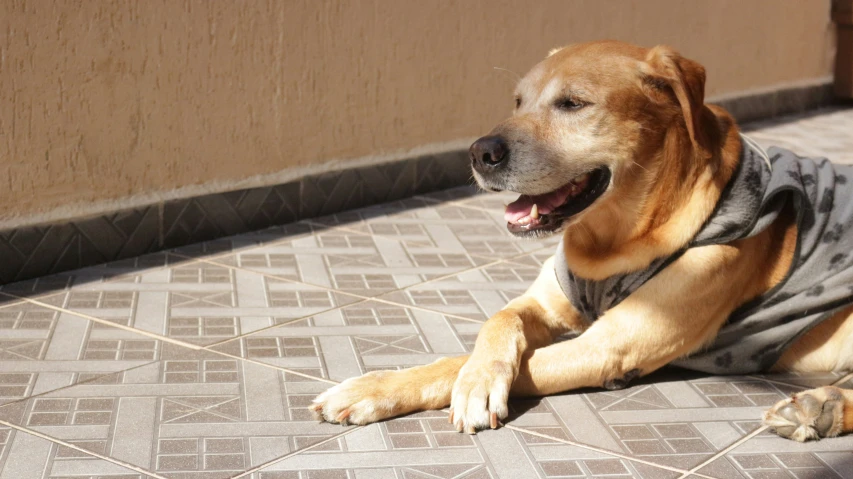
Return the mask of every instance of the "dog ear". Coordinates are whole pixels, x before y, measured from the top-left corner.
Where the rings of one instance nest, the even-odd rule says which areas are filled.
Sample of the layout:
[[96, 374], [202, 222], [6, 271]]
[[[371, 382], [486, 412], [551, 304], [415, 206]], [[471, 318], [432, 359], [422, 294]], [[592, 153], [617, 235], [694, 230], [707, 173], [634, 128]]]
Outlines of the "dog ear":
[[705, 69], [698, 63], [683, 57], [669, 46], [657, 46], [649, 50], [643, 65], [643, 87], [649, 97], [657, 103], [671, 102], [673, 94], [680, 108], [691, 140], [697, 153], [705, 148], [706, 143], [701, 126], [701, 121], [704, 104]]

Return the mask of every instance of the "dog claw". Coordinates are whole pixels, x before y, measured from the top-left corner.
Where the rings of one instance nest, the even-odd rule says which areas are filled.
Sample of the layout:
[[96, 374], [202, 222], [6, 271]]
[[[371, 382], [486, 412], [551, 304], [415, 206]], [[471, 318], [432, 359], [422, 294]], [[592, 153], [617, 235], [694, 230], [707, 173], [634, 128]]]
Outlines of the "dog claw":
[[474, 435], [477, 433], [476, 429], [473, 425], [469, 425], [466, 430], [466, 433], [470, 435]]
[[497, 429], [499, 423], [496, 412], [491, 412], [490, 417], [490, 425], [491, 429]]
[[342, 425], [346, 425], [347, 420], [349, 417], [351, 413], [349, 409], [346, 409], [343, 411], [337, 416], [336, 421]]
[[452, 408], [449, 410], [448, 423], [450, 424], [454, 424], [454, 412]]
[[324, 422], [325, 420], [322, 413], [323, 408], [323, 404], [319, 403], [315, 403], [308, 407], [308, 408], [312, 413], [316, 420], [320, 422]]

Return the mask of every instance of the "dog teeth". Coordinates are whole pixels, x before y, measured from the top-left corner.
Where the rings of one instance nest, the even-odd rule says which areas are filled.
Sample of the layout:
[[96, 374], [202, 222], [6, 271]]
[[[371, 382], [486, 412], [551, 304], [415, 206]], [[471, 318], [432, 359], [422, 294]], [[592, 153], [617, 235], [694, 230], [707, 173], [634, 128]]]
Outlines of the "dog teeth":
[[585, 186], [585, 185], [589, 178], [590, 174], [587, 173], [577, 177], [571, 181], [572, 193], [574, 193], [580, 189], [580, 187]]
[[539, 218], [538, 205], [534, 204], [531, 210], [529, 217], [535, 220]]

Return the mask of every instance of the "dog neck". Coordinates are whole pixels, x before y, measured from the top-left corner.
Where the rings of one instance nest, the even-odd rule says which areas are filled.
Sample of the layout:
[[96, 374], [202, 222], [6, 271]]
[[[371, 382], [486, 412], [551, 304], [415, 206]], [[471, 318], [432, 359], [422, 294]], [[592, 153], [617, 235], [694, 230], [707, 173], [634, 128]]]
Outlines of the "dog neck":
[[641, 153], [629, 174], [638, 179], [623, 187], [614, 189], [611, 197], [568, 228], [564, 233], [563, 244], [569, 269], [581, 277], [596, 280], [645, 268], [655, 259], [671, 255], [689, 243], [712, 213], [722, 192], [738, 165], [741, 149], [741, 142], [735, 122], [723, 109], [706, 107], [707, 115], [702, 124], [710, 131], [718, 130], [719, 134], [709, 135], [707, 151], [697, 152], [682, 124], [667, 129], [650, 153]]

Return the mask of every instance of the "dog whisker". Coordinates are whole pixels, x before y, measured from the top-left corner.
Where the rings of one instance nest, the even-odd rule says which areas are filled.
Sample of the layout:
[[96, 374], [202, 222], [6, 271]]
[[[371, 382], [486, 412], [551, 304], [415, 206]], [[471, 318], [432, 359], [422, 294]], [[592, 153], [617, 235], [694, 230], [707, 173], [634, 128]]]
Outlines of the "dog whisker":
[[648, 172], [649, 170], [641, 165], [642, 164], [637, 163], [636, 161], [632, 160], [632, 163], [642, 169]]
[[519, 82], [522, 78], [521, 75], [520, 75], [516, 72], [505, 68], [499, 67], [493, 67], [493, 69], [501, 71], [503, 71], [511, 73], [516, 76], [516, 78]]

